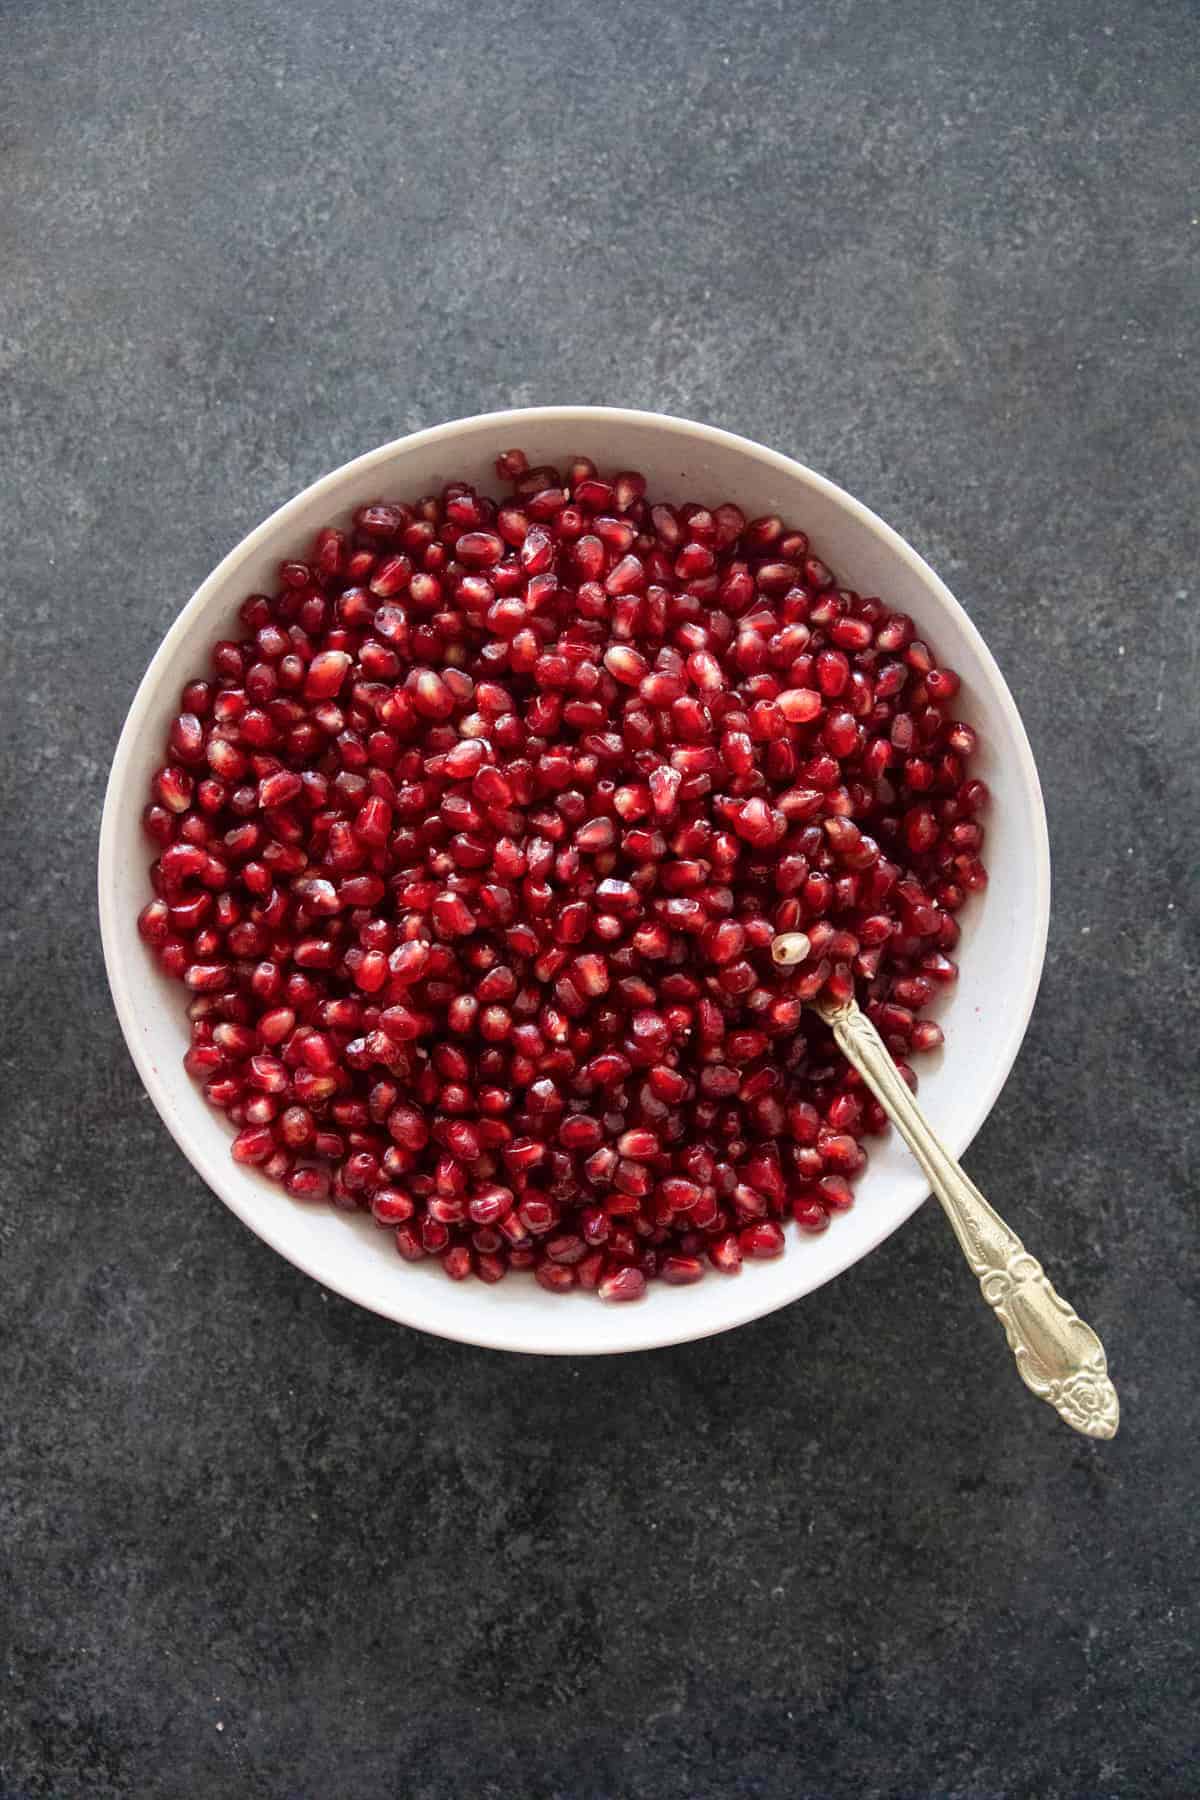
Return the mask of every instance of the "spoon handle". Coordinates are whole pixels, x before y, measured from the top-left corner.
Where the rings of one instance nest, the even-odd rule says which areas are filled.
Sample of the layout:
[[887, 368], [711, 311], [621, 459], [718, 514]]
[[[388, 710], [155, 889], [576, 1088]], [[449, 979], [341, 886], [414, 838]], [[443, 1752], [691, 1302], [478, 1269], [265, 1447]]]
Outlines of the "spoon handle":
[[945, 1212], [985, 1298], [1002, 1323], [1020, 1375], [1032, 1392], [1052, 1405], [1069, 1427], [1092, 1438], [1111, 1439], [1118, 1429], [1119, 1405], [1099, 1337], [1054, 1290], [1042, 1267], [981, 1194], [933, 1132], [872, 1023], [853, 1000], [843, 1003], [816, 1003], [846, 1057], [855, 1066], [913, 1152]]

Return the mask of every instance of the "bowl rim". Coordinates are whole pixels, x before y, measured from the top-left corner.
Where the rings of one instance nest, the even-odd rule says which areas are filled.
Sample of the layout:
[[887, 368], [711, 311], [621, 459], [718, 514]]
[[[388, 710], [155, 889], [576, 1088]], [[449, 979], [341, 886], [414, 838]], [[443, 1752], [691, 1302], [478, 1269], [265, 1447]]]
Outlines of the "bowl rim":
[[127, 1049], [155, 1109], [192, 1167], [230, 1210], [277, 1253], [328, 1289], [394, 1323], [482, 1348], [546, 1355], [605, 1355], [668, 1347], [735, 1329], [805, 1297], [871, 1254], [926, 1202], [927, 1193], [888, 1212], [865, 1242], [831, 1259], [814, 1280], [794, 1294], [755, 1301], [750, 1289], [744, 1312], [714, 1324], [697, 1308], [695, 1328], [655, 1327], [652, 1307], [622, 1309], [629, 1325], [621, 1342], [582, 1342], [568, 1329], [553, 1346], [534, 1340], [515, 1318], [479, 1307], [477, 1330], [406, 1315], [403, 1283], [396, 1283], [397, 1305], [387, 1305], [291, 1245], [282, 1207], [278, 1224], [252, 1217], [228, 1175], [237, 1168], [225, 1155], [224, 1166], [181, 1124], [144, 1040], [125, 967], [123, 934], [130, 924], [118, 907], [115, 876], [118, 821], [128, 786], [128, 773], [173, 650], [270, 536], [306, 510], [345, 481], [386, 463], [400, 450], [429, 447], [478, 427], [505, 433], [590, 420], [660, 429], [744, 455], [810, 487], [845, 510], [927, 585], [973, 647], [990, 681], [991, 696], [1005, 717], [1032, 812], [1034, 923], [1025, 964], [1010, 991], [1005, 1039], [989, 1080], [980, 1085], [968, 1125], [947, 1139], [952, 1154], [962, 1155], [984, 1123], [1011, 1072], [1031, 1018], [1044, 964], [1050, 912], [1050, 862], [1047, 824], [1040, 780], [1023, 721], [996, 659], [962, 605], [923, 557], [891, 526], [841, 486], [797, 460], [742, 435], [675, 415], [611, 406], [557, 405], [507, 409], [471, 415], [409, 433], [348, 460], [285, 501], [232, 547], [197, 588], [165, 633], [135, 691], [118, 739], [103, 802], [97, 862], [99, 924], [107, 978]]

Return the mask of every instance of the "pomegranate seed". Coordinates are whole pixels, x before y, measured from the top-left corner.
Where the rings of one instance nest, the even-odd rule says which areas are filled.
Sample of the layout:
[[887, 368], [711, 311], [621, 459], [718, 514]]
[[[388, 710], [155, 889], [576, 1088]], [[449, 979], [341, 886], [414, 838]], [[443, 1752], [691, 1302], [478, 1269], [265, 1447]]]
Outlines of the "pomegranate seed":
[[822, 1176], [817, 1184], [817, 1193], [825, 1210], [829, 1212], [840, 1212], [848, 1210], [853, 1203], [853, 1191], [844, 1176], [831, 1174]]
[[648, 666], [644, 658], [638, 652], [624, 645], [617, 645], [609, 649], [604, 656], [604, 666], [616, 680], [631, 687], [638, 688], [647, 675]]
[[458, 538], [455, 547], [455, 554], [463, 562], [475, 568], [492, 568], [503, 559], [505, 547], [502, 538], [493, 532], [483, 531], [468, 531]]
[[670, 1285], [689, 1285], [703, 1278], [704, 1270], [703, 1263], [697, 1255], [667, 1254], [661, 1260], [658, 1270], [659, 1277]]
[[413, 1217], [415, 1210], [415, 1203], [412, 1198], [397, 1188], [381, 1187], [376, 1189], [371, 1198], [370, 1209], [375, 1219], [381, 1226], [394, 1227]]
[[183, 768], [168, 766], [159, 771], [152, 784], [154, 796], [165, 809], [176, 814], [186, 812], [191, 803], [193, 792], [193, 779]]
[[395, 1234], [396, 1247], [400, 1255], [407, 1261], [414, 1262], [424, 1260], [426, 1253], [420, 1234], [408, 1224], [399, 1226]]
[[307, 699], [313, 700], [330, 698], [339, 692], [351, 664], [351, 657], [344, 650], [328, 650], [318, 654], [309, 665], [304, 684], [304, 692]]
[[709, 1256], [713, 1266], [723, 1273], [734, 1274], [740, 1271], [743, 1259], [743, 1251], [739, 1236], [731, 1233], [720, 1237], [709, 1245]]
[[771, 953], [774, 963], [784, 967], [791, 967], [805, 962], [810, 954], [812, 947], [810, 938], [801, 932], [788, 932], [774, 938], [771, 945]]
[[820, 716], [823, 706], [821, 695], [810, 689], [797, 687], [789, 689], [779, 695], [776, 703], [779, 710], [788, 723], [798, 725], [808, 724]]
[[273, 1134], [269, 1126], [249, 1126], [240, 1132], [232, 1143], [232, 1154], [235, 1161], [250, 1165], [261, 1164], [274, 1152], [275, 1146]]
[[757, 1259], [771, 1259], [782, 1254], [785, 1248], [785, 1239], [781, 1228], [774, 1221], [762, 1220], [746, 1227], [739, 1235], [738, 1241], [743, 1255]]
[[646, 1289], [646, 1278], [639, 1268], [627, 1266], [618, 1268], [603, 1277], [599, 1283], [597, 1291], [603, 1301], [613, 1303], [633, 1301], [642, 1297]]
[[264, 811], [284, 806], [302, 792], [302, 781], [294, 771], [279, 769], [262, 778], [258, 787], [258, 806]]
[[[645, 584], [645, 569], [640, 559], [635, 554], [627, 554], [620, 559], [606, 579], [604, 586], [607, 594], [614, 597], [640, 590]], [[601, 1292], [604, 1297], [602, 1284]]]
[[811, 1235], [818, 1235], [828, 1229], [829, 1215], [818, 1199], [808, 1197], [800, 1197], [792, 1201], [791, 1211], [793, 1218], [802, 1231]]

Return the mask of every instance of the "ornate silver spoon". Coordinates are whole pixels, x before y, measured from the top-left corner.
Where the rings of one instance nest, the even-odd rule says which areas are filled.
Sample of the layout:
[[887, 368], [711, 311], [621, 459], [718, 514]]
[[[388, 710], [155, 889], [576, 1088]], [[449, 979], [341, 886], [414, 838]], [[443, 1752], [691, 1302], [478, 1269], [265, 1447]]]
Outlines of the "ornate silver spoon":
[[[1119, 1400], [1107, 1372], [1106, 1354], [1097, 1335], [1056, 1292], [1038, 1262], [977, 1189], [933, 1132], [875, 1028], [854, 1000], [830, 1003], [819, 999], [811, 1003], [830, 1026], [840, 1049], [856, 1068], [916, 1157], [945, 1213], [986, 1300], [1003, 1325], [1021, 1377], [1033, 1393], [1050, 1404], [1073, 1430], [1097, 1439], [1112, 1439], [1119, 1425]], [[803, 933], [784, 933], [773, 941], [772, 956], [781, 968], [804, 962], [810, 947]]]

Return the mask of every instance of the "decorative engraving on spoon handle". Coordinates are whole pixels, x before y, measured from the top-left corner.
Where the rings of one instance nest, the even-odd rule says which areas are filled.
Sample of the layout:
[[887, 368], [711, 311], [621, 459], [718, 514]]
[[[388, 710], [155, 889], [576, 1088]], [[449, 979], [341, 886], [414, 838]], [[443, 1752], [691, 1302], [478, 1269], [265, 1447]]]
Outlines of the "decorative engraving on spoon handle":
[[1040, 1265], [977, 1189], [932, 1131], [873, 1024], [853, 1001], [842, 1004], [817, 1004], [842, 1050], [858, 1070], [914, 1153], [949, 1219], [968, 1262], [980, 1282], [983, 1295], [1002, 1323], [1020, 1375], [1032, 1392], [1053, 1406], [1069, 1427], [1092, 1438], [1113, 1438], [1119, 1423], [1119, 1400], [1108, 1374], [1104, 1349], [1097, 1335], [1056, 1292]]

